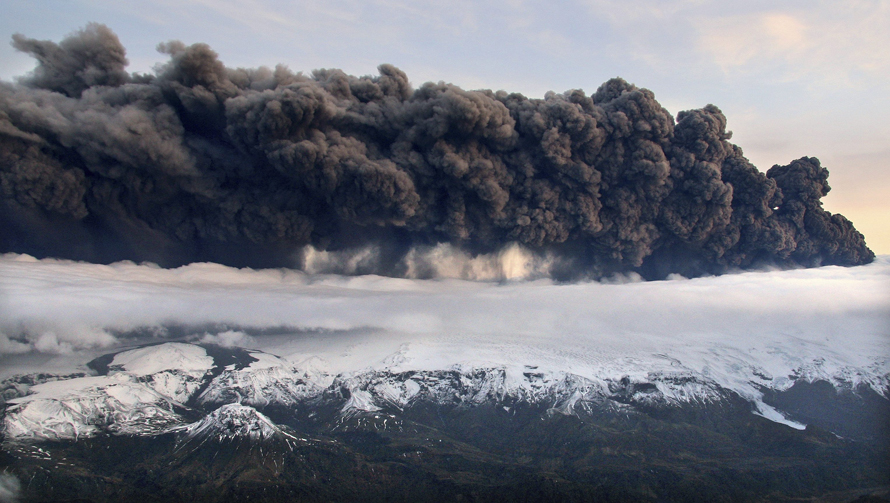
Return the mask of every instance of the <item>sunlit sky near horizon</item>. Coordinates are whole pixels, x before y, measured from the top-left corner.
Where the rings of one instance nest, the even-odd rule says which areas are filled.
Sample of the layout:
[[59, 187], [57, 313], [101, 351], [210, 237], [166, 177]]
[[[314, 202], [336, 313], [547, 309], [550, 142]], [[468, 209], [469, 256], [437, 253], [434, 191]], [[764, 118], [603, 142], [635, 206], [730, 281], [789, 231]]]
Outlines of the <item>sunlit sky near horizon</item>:
[[[108, 0], [4, 0], [0, 28], [0, 40], [9, 41], [13, 33], [57, 41], [91, 21], [103, 23], [115, 31], [128, 51], [129, 71], [148, 72], [167, 57], [156, 52], [157, 43], [175, 39], [209, 44], [228, 67], [286, 66], [307, 73], [318, 68], [339, 68], [354, 75], [375, 74], [379, 63], [392, 63], [406, 72], [415, 87], [427, 81], [447, 81], [468, 89], [502, 89], [531, 97], [578, 88], [590, 93], [614, 75], [651, 90], [670, 113], [714, 103], [726, 113], [733, 140], [761, 170], [804, 156], [817, 156], [830, 171], [832, 191], [823, 201], [827, 210], [845, 214], [866, 237], [867, 244], [878, 254], [890, 254], [890, 121], [890, 1], [751, 1], [671, 0], [661, 1], [575, 0], [553, 3], [510, 0], [488, 2], [407, 0], [328, 1], [226, 0], [139, 0], [123, 2]], [[9, 81], [32, 70], [35, 61], [3, 42], [0, 46], [0, 80]]]

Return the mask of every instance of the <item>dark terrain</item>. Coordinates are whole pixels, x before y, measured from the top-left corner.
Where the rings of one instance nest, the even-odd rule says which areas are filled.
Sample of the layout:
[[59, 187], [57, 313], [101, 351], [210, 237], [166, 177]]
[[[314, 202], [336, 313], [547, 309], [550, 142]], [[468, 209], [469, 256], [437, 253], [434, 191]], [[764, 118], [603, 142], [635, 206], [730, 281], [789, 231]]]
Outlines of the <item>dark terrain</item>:
[[174, 432], [154, 437], [101, 436], [75, 441], [23, 444], [5, 443], [0, 465], [22, 482], [21, 501], [408, 501], [678, 501], [885, 502], [890, 486], [890, 463], [887, 422], [890, 417], [890, 401], [870, 390], [838, 391], [822, 381], [771, 394], [770, 401], [796, 404], [800, 419], [807, 419], [807, 429], [796, 430], [752, 414], [748, 403], [730, 393], [722, 402], [696, 406], [662, 407], [608, 400], [601, 407], [567, 416], [528, 403], [487, 403], [472, 407], [418, 403], [401, 411], [395, 409], [342, 417], [340, 413], [344, 397], [324, 396], [293, 409], [270, 407], [261, 410], [300, 442], [287, 441], [285, 435], [257, 442], [249, 439], [190, 438]]

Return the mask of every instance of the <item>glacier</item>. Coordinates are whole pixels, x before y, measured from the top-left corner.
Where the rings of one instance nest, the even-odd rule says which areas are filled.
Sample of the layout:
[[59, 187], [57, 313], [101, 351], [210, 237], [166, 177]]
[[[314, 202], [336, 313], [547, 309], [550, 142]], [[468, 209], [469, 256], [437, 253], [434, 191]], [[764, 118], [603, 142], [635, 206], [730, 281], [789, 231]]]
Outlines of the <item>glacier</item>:
[[624, 406], [672, 407], [722, 402], [737, 396], [751, 403], [751, 413], [801, 430], [805, 425], [762, 401], [764, 389], [784, 390], [799, 381], [829, 380], [838, 389], [854, 390], [863, 385], [886, 398], [890, 389], [890, 370], [885, 359], [860, 369], [834, 365], [821, 359], [774, 376], [753, 361], [742, 364], [735, 356], [717, 367], [715, 357], [704, 371], [685, 366], [679, 359], [658, 353], [647, 358], [617, 359], [607, 364], [572, 362], [573, 373], [547, 366], [539, 348], [520, 357], [517, 348], [512, 349], [514, 364], [489, 362], [485, 365], [463, 363], [440, 367], [437, 360], [448, 348], [403, 343], [398, 351], [376, 362], [369, 361], [363, 368], [334, 375], [325, 370], [317, 357], [298, 363], [258, 350], [246, 351], [252, 361], [238, 369], [234, 363], [214, 370], [214, 362], [203, 346], [177, 342], [152, 345], [115, 354], [106, 375], [56, 380], [32, 386], [25, 395], [8, 400], [3, 422], [5, 438], [20, 441], [75, 439], [101, 434], [126, 435], [153, 435], [189, 428], [191, 432], [206, 429], [204, 423], [189, 424], [182, 413], [191, 404], [215, 414], [232, 410], [231, 406], [256, 407], [312, 408], [323, 402], [336, 404], [343, 419], [385, 411], [396, 414], [419, 403], [466, 407], [495, 403], [509, 408], [518, 403], [541, 405], [551, 414], [575, 415]]

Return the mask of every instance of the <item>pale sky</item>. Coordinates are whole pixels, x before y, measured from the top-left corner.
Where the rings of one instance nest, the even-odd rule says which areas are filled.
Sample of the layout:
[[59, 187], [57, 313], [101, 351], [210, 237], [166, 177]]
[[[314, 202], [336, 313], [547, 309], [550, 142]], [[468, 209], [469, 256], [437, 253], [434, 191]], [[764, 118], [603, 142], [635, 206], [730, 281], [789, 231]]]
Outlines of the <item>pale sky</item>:
[[[522, 0], [465, 1], [391, 0], [150, 0], [2, 0], [0, 40], [10, 41], [13, 33], [55, 41], [93, 21], [104, 23], [117, 33], [128, 52], [130, 71], [148, 72], [166, 57], [155, 50], [158, 43], [174, 39], [209, 43], [228, 67], [274, 66], [279, 63], [306, 73], [318, 68], [338, 68], [355, 75], [376, 74], [377, 64], [392, 63], [407, 73], [415, 87], [427, 81], [446, 81], [468, 89], [502, 89], [538, 98], [551, 90], [558, 92], [579, 88], [591, 94], [605, 80], [617, 76], [653, 91], [660, 102], [672, 113], [713, 103], [725, 112], [733, 139], [761, 171], [806, 155], [818, 157], [829, 170], [832, 191], [823, 201], [829, 211], [845, 214], [866, 237], [867, 244], [878, 254], [890, 254], [890, 123], [884, 118], [890, 115], [890, 0], [792, 1], [641, 0], [570, 0], [559, 2], [534, 2]], [[8, 81], [31, 70], [35, 61], [0, 43], [0, 79]]]

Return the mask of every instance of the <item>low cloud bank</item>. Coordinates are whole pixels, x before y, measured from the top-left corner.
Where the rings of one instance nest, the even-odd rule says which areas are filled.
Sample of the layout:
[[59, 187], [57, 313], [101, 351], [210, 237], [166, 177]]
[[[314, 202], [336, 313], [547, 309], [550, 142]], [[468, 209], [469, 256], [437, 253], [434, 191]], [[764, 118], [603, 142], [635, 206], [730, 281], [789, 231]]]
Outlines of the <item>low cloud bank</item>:
[[[349, 346], [341, 334], [362, 332], [363, 341], [423, 342], [431, 352], [444, 341], [453, 353], [463, 340], [477, 348], [488, 342], [501, 348], [512, 345], [549, 347], [554, 353], [623, 354], [632, 349], [651, 353], [684, 346], [730, 346], [739, 351], [769, 351], [771, 347], [808, 347], [812, 357], [829, 354], [859, 364], [890, 359], [890, 257], [881, 257], [871, 265], [849, 268], [832, 266], [813, 269], [755, 272], [694, 279], [675, 278], [669, 281], [556, 284], [549, 280], [483, 282], [448, 279], [414, 280], [372, 276], [342, 276], [306, 273], [283, 269], [251, 270], [204, 263], [169, 269], [125, 262], [100, 265], [9, 254], [0, 256], [0, 351], [8, 360], [17, 354], [94, 352], [137, 342], [159, 341], [174, 337], [229, 346], [269, 347], [303, 341], [306, 354], [340, 351]], [[171, 334], [164, 326], [221, 327], [218, 331], [196, 328], [194, 333]], [[263, 336], [263, 328], [288, 327], [285, 335]], [[458, 361], [468, 355], [451, 355]]]

